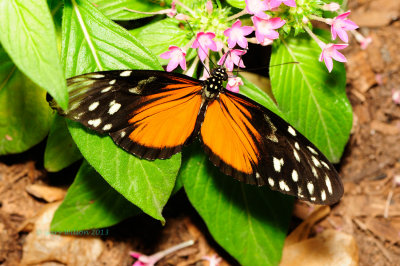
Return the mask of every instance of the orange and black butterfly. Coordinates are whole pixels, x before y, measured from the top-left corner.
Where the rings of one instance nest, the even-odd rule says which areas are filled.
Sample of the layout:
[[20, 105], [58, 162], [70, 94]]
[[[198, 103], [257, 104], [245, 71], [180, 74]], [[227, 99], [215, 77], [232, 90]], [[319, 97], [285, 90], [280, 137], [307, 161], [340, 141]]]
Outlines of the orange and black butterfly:
[[317, 204], [331, 204], [337, 202], [343, 194], [343, 186], [335, 169], [327, 159], [315, 146], [293, 127], [278, 116], [258, 103], [242, 95], [224, 89], [223, 83], [228, 77], [224, 68], [214, 68], [208, 80], [202, 81], [180, 74], [161, 71], [133, 70], [95, 72], [70, 78], [68, 84], [70, 91], [70, 108], [64, 112], [59, 109], [60, 113], [101, 134], [109, 134], [115, 143], [127, 151], [139, 157], [151, 160], [158, 159], [166, 159], [181, 151], [183, 146], [192, 142], [195, 138], [199, 137], [210, 159], [222, 172], [248, 184], [267, 185], [273, 189]]

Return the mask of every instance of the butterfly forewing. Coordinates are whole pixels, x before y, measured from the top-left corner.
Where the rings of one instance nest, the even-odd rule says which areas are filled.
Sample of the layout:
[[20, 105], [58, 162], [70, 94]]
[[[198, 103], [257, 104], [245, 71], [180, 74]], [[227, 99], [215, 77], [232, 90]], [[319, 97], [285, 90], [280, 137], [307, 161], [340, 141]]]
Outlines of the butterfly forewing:
[[320, 204], [330, 204], [339, 200], [343, 193], [343, 188], [337, 173], [334, 168], [322, 153], [309, 141], [289, 124], [269, 110], [255, 102], [241, 95], [225, 91], [217, 100], [209, 105], [201, 130], [201, 138], [211, 161], [225, 173], [233, 176], [239, 180], [250, 184], [267, 185], [278, 191]]
[[187, 143], [193, 133], [202, 101], [201, 92], [201, 82], [183, 75], [157, 71], [140, 71], [126, 70], [124, 71], [105, 71], [86, 74], [69, 79], [68, 84], [70, 91], [70, 107], [64, 115], [100, 133], [108, 133], [116, 143], [126, 150], [142, 158], [151, 159], [165, 159], [180, 151], [183, 145]]

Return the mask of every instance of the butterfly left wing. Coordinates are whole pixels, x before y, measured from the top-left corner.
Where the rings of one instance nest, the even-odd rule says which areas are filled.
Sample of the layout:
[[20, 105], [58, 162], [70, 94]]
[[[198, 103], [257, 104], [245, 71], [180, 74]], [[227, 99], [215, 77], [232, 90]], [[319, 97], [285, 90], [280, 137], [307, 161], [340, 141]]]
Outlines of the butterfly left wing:
[[168, 73], [163, 71], [127, 70], [123, 71], [105, 71], [86, 74], [68, 79], [68, 83], [70, 98], [70, 107], [66, 112], [58, 111], [68, 118], [80, 122], [85, 126], [99, 133], [109, 133], [115, 143], [129, 152], [146, 159], [165, 159], [180, 151], [182, 147], [190, 141], [196, 124], [197, 116], [202, 102], [201, 93], [202, 86], [201, 82], [181, 74]]
[[209, 104], [200, 133], [203, 145], [212, 162], [226, 174], [231, 175], [239, 180], [250, 184], [269, 185], [272, 189], [319, 204], [331, 204], [338, 201], [343, 193], [343, 187], [338, 175], [334, 168], [324, 155], [308, 140], [289, 124], [269, 110], [248, 98], [225, 90], [218, 98]]

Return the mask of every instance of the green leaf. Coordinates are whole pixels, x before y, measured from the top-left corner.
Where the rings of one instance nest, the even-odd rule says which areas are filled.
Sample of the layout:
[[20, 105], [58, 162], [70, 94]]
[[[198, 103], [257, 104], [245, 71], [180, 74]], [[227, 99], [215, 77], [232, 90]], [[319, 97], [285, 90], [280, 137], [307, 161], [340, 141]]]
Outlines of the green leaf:
[[35, 145], [45, 138], [49, 130], [51, 119], [51, 111], [45, 99], [46, 92], [40, 88], [18, 70], [1, 46], [0, 47], [0, 155], [23, 152]]
[[0, 41], [7, 52], [19, 69], [35, 83], [49, 92], [62, 108], [67, 108], [68, 98], [65, 79], [62, 70], [57, 49], [56, 35], [52, 18], [46, 0], [27, 1], [19, 0], [0, 0], [0, 8], [1, 12], [0, 21]]
[[63, 21], [63, 34], [62, 57], [64, 63], [66, 76], [69, 77], [85, 73], [103, 70], [118, 69], [162, 69], [156, 57], [127, 31], [107, 18], [91, 4], [89, 2], [80, 0], [66, 0], [65, 3]]
[[44, 165], [47, 171], [52, 172], [56, 172], [61, 170], [70, 165], [81, 158], [82, 156], [78, 149], [69, 132], [64, 118], [57, 115], [54, 118], [47, 140], [44, 157]]
[[[152, 51], [152, 53], [159, 57], [160, 54], [168, 50], [169, 45], [173, 45], [178, 46], [182, 48], [189, 42], [190, 38], [185, 31], [179, 28], [180, 21], [171, 18], [167, 18], [144, 26], [130, 31], [131, 35], [132, 34], [148, 48]], [[163, 63], [167, 63], [169, 61], [159, 58]]]
[[119, 1], [111, 0], [94, 0], [93, 3], [101, 12], [109, 18], [113, 20], [130, 20], [142, 18], [152, 16], [151, 14], [144, 14], [132, 12], [123, 9], [126, 8], [137, 11], [146, 12], [155, 12], [164, 9], [170, 8], [169, 6], [161, 7], [157, 2], [138, 0], [117, 0]]
[[279, 47], [274, 47], [270, 63], [274, 65], [296, 61], [300, 64], [288, 64], [276, 67], [270, 69], [270, 73], [272, 90], [280, 108], [289, 122], [294, 126], [319, 148], [332, 162], [338, 162], [343, 152], [345, 146], [349, 137], [350, 131], [352, 124], [352, 111], [350, 103], [346, 96], [345, 88], [346, 80], [344, 67], [342, 63], [335, 63], [333, 72], [329, 73], [324, 64], [318, 61], [318, 57], [321, 51], [318, 45], [310, 38], [305, 37], [305, 35], [300, 35], [295, 38], [288, 39], [282, 43]]
[[244, 81], [244, 85], [240, 87], [240, 93], [252, 99], [270, 110], [276, 114], [283, 118], [285, 117], [281, 110], [279, 109], [273, 101], [267, 94], [267, 93], [262, 90], [258, 87], [244, 78], [242, 77], [240, 78]]
[[168, 160], [158, 160], [154, 161], [142, 160], [128, 153], [121, 148], [117, 147], [109, 136], [101, 136], [91, 132], [79, 124], [68, 120], [67, 122], [72, 136], [76, 142], [82, 154], [88, 161], [103, 177], [109, 184], [126, 198], [141, 209], [146, 213], [154, 218], [164, 222], [164, 219], [161, 214], [163, 208], [170, 196], [175, 184], [175, 179], [180, 167], [181, 154], [177, 154]]
[[232, 6], [238, 8], [243, 9], [247, 6], [246, 5], [244, 0], [227, 0], [227, 3]]
[[198, 144], [185, 152], [181, 170], [180, 175], [183, 179], [184, 187], [190, 201], [205, 222], [211, 234], [218, 243], [242, 265], [277, 265], [280, 261], [282, 249], [292, 210], [293, 198], [271, 190], [265, 187], [258, 187], [244, 184], [235, 180], [231, 177], [223, 175], [218, 168], [212, 165]]
[[[63, 56], [67, 77], [89, 72], [108, 69], [162, 69], [156, 58], [127, 31], [108, 19], [93, 6], [85, 1], [73, 1], [65, 2], [63, 28], [64, 35], [63, 44]], [[115, 145], [110, 136], [100, 136], [92, 132], [77, 123], [68, 120], [68, 126], [72, 136], [82, 154], [87, 160], [104, 178], [108, 183], [126, 198], [152, 217], [164, 221], [161, 212], [172, 191], [180, 165], [180, 153], [167, 160], [159, 160], [153, 161], [141, 160]]]
[[128, 201], [121, 195], [107, 184], [104, 180], [88, 163], [84, 161], [80, 168], [74, 181], [68, 190], [67, 194], [63, 202], [55, 213], [51, 225], [51, 231], [63, 232], [67, 230], [83, 230], [88, 229], [109, 227], [131, 216], [138, 214], [140, 210]]

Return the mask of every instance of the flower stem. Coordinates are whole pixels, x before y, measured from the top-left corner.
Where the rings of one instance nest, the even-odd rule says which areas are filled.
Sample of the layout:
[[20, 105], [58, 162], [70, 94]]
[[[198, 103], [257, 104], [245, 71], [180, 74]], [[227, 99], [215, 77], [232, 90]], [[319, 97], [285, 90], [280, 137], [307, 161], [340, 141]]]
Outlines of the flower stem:
[[319, 17], [314, 15], [309, 15], [309, 17], [310, 19], [318, 21], [323, 22], [330, 25], [331, 24], [331, 20], [322, 18], [323, 17]]
[[246, 10], [244, 8], [242, 11], [234, 15], [227, 18], [226, 21], [230, 21], [242, 16], [247, 14]]
[[167, 249], [156, 253], [153, 256], [161, 258], [164, 257], [169, 254], [173, 253], [178, 250], [190, 246], [194, 244], [194, 240], [190, 240], [185, 242], [184, 242]]
[[322, 50], [325, 46], [325, 43], [320, 40], [309, 28], [310, 27], [308, 27], [304, 25], [303, 27], [306, 31], [317, 43], [321, 48]]
[[191, 9], [179, 1], [178, 0], [174, 0], [175, 3], [179, 5], [184, 9], [190, 13], [193, 17], [195, 16], [195, 12]]
[[197, 55], [189, 68], [183, 73], [189, 76], [193, 76], [195, 70], [199, 60], [199, 58]]

